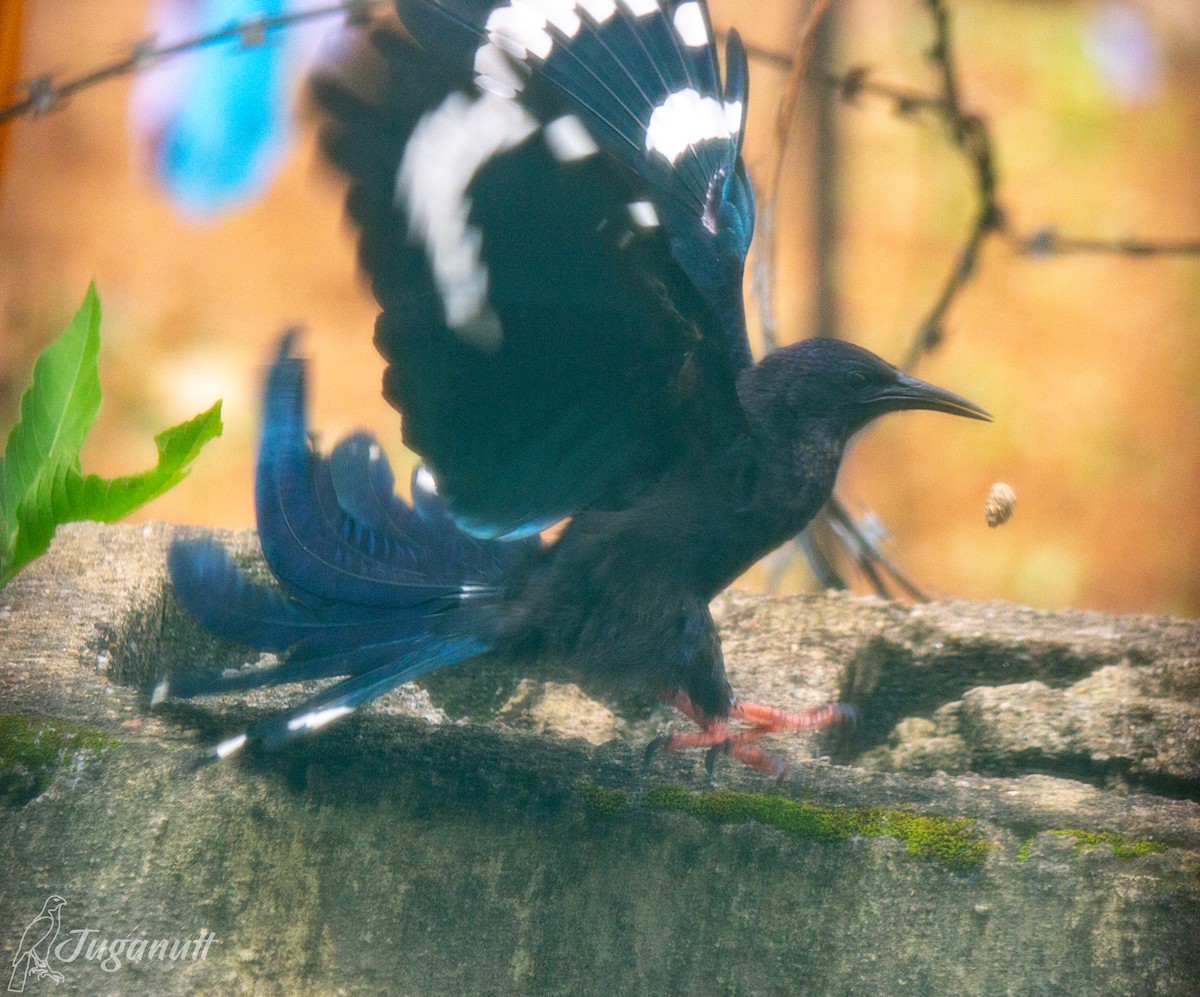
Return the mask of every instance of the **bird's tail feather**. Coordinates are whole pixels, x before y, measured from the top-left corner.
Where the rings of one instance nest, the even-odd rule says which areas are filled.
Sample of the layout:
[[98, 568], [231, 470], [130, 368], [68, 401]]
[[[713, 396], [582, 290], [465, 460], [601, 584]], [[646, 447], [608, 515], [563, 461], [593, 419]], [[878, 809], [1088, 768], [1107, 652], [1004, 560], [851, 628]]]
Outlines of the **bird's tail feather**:
[[479, 648], [468, 639], [461, 642], [434, 642], [427, 647], [411, 648], [402, 661], [393, 660], [389, 663], [346, 679], [331, 686], [297, 706], [276, 714], [222, 741], [208, 750], [205, 761], [218, 761], [239, 751], [248, 744], [259, 743], [271, 750], [278, 749], [296, 737], [319, 729], [351, 713], [359, 706], [428, 671], [478, 653]]
[[304, 363], [293, 355], [294, 333], [287, 334], [268, 373], [264, 400], [265, 418], [256, 477], [256, 518], [264, 554], [279, 589], [249, 580], [222, 547], [209, 540], [178, 540], [169, 552], [168, 567], [177, 597], [209, 633], [285, 656], [279, 664], [220, 675], [183, 673], [162, 678], [151, 695], [154, 703], [168, 696], [191, 697], [341, 675], [353, 676], [309, 702], [245, 733], [248, 739], [278, 743], [321, 724], [290, 722], [318, 709], [323, 723], [424, 672], [488, 650], [495, 624], [488, 605], [511, 568], [536, 539], [518, 542], [481, 541], [460, 531], [437, 494], [432, 477], [422, 468], [414, 474], [412, 506], [396, 496], [391, 468], [373, 436], [360, 432], [341, 441], [327, 457], [312, 449], [305, 419]]
[[343, 440], [327, 458], [315, 452], [310, 445], [305, 414], [305, 363], [291, 353], [295, 335], [288, 333], [268, 374], [264, 403], [265, 417], [256, 475], [256, 518], [264, 555], [281, 584], [293, 595], [373, 606], [403, 607], [458, 593], [464, 585], [489, 586], [504, 576], [524, 551], [522, 544], [481, 542], [459, 531], [436, 493], [432, 476], [419, 468], [413, 479], [413, 506], [395, 496], [393, 476], [383, 451], [371, 435], [359, 432]]

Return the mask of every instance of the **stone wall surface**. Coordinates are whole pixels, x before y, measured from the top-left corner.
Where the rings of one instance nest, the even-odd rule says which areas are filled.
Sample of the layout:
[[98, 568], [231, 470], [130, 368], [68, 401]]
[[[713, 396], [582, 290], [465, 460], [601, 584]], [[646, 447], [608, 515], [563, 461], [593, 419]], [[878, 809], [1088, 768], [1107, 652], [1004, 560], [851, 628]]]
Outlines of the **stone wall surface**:
[[[910, 606], [845, 596], [769, 599], [730, 592], [715, 603], [732, 681], [742, 698], [798, 709], [840, 698], [861, 707], [861, 723], [816, 739], [773, 737], [791, 772], [781, 783], [723, 759], [708, 774], [701, 754], [643, 755], [644, 746], [672, 720], [666, 708], [594, 699], [563, 676], [484, 659], [406, 689], [285, 751], [195, 768], [202, 747], [300, 694], [292, 688], [148, 709], [137, 691], [169, 668], [240, 666], [247, 652], [206, 639], [178, 610], [164, 576], [165, 551], [178, 527], [63, 528], [49, 554], [0, 591], [0, 969], [28, 993], [233, 994], [1200, 994], [1200, 624], [952, 601]], [[46, 977], [22, 953], [52, 896], [62, 898]], [[252, 533], [224, 535], [243, 558], [257, 556]]]

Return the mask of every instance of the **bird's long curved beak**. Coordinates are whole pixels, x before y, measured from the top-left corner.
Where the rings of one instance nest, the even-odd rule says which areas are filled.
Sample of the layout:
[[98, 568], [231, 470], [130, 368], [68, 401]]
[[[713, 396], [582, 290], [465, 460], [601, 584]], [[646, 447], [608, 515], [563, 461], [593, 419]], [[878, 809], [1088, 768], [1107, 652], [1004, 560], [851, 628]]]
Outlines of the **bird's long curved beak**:
[[931, 410], [986, 421], [992, 421], [991, 414], [963, 397], [909, 375], [900, 373], [895, 382], [874, 395], [869, 404], [876, 414], [907, 410]]

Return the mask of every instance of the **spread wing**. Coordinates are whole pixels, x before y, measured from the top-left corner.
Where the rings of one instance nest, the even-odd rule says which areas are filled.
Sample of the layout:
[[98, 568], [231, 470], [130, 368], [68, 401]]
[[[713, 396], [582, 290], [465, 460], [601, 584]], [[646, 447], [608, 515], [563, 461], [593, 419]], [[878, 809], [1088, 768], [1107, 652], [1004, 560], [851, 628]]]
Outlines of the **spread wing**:
[[404, 414], [405, 440], [424, 457], [461, 526], [484, 538], [529, 534], [589, 505], [623, 503], [690, 448], [719, 447], [743, 418], [734, 387], [737, 371], [750, 361], [741, 296], [741, 274], [752, 225], [752, 199], [738, 155], [745, 104], [745, 58], [736, 36], [730, 46], [728, 84], [722, 89], [704, 5], [554, 0], [402, 2], [399, 13], [413, 39], [380, 29], [346, 61], [317, 78], [313, 93], [324, 114], [323, 149], [350, 180], [347, 211], [360, 229], [360, 257], [382, 309], [375, 343], [388, 362], [384, 394]]

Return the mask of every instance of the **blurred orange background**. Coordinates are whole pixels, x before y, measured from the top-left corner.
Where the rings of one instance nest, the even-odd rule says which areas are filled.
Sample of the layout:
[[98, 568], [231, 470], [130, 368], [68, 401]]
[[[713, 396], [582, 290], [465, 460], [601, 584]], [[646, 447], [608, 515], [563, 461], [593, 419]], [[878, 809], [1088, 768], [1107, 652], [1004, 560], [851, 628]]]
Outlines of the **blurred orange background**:
[[[927, 413], [888, 418], [858, 441], [842, 473], [841, 492], [853, 511], [875, 510], [890, 530], [887, 552], [933, 594], [1118, 611], [1197, 615], [1200, 597], [1200, 257], [1027, 256], [995, 237], [947, 317], [945, 342], [916, 372], [983, 405], [997, 416], [991, 427]], [[316, 164], [312, 134], [303, 128], [289, 163], [263, 200], [220, 220], [199, 225], [176, 214], [134, 155], [127, 118], [131, 82], [125, 78], [79, 93], [60, 111], [14, 123], [0, 180], [0, 432], [12, 424], [36, 354], [62, 328], [94, 277], [104, 305], [101, 416], [83, 457], [85, 470], [116, 476], [153, 464], [152, 434], [224, 398], [225, 435], [206, 449], [187, 480], [137, 517], [226, 526], [250, 526], [259, 377], [282, 327], [303, 323], [312, 370], [312, 422], [326, 443], [361, 425], [374, 430], [406, 479], [398, 416], [379, 397], [381, 364], [370, 342], [375, 305], [355, 274], [352, 236], [341, 220], [340, 189]], [[1030, 234], [1044, 225], [1081, 238], [1200, 239], [1200, 19], [1194, 1], [952, 0], [953, 31], [964, 106], [985, 117], [994, 139], [1002, 200], [1015, 232]], [[970, 174], [938, 124], [927, 118], [900, 118], [887, 103], [865, 97], [836, 109], [840, 166], [836, 299], [845, 335], [898, 363], [938, 292], [970, 227], [975, 204]], [[21, 77], [76, 73], [117, 58], [147, 33], [145, 5], [89, 0], [25, 4]], [[832, 69], [871, 66], [873, 78], [932, 92], [936, 81], [924, 54], [933, 37], [928, 14], [917, 0], [844, 0]], [[792, 130], [779, 209], [776, 313], [786, 339], [811, 334], [811, 113]], [[1134, 11], [1153, 38], [1154, 72], [1148, 93], [1123, 90], [1088, 45], [1097, 18], [1117, 8]], [[754, 48], [787, 55], [807, 6], [794, 0], [710, 0], [718, 29], [735, 25]], [[752, 61], [752, 112], [746, 159], [756, 180], [768, 177], [779, 154], [772, 126], [787, 72], [775, 60]], [[999, 530], [984, 525], [984, 499], [993, 481], [1007, 481], [1019, 496], [1015, 517]], [[812, 584], [798, 565], [785, 579], [792, 590]], [[744, 582], [762, 585], [761, 569]]]

